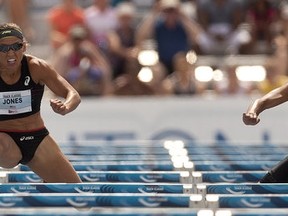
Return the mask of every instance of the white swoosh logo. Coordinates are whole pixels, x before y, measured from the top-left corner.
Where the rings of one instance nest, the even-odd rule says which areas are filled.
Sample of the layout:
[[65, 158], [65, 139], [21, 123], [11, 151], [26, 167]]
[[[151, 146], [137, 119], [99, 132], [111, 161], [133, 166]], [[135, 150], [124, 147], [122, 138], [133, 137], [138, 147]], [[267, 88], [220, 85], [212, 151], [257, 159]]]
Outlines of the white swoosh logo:
[[28, 194], [31, 192], [27, 191], [18, 191], [15, 187], [11, 187], [11, 191], [14, 193], [21, 194], [19, 195], [24, 194]]
[[146, 168], [141, 165], [139, 165], [138, 167], [137, 165], [137, 170], [142, 171], [147, 171], [147, 168]]
[[236, 180], [236, 178], [231, 178], [231, 179], [224, 177], [226, 176], [221, 175], [219, 178], [223, 181], [228, 182], [235, 182]]
[[67, 198], [66, 201], [71, 205], [74, 207], [83, 207], [87, 206], [87, 203], [86, 202], [80, 203], [74, 201], [70, 198]]
[[94, 192], [92, 191], [83, 191], [79, 188], [77, 187], [73, 188], [79, 193], [84, 194], [89, 193], [87, 194], [92, 193]]
[[243, 194], [246, 192], [242, 191], [234, 191], [230, 188], [226, 187], [226, 189], [229, 193], [234, 194]]
[[26, 176], [26, 178], [29, 182], [38, 183], [42, 182], [43, 181], [39, 178], [37, 178], [35, 179], [36, 178], [31, 178], [31, 176]]
[[146, 199], [140, 198], [137, 200], [142, 204], [147, 207], [156, 207], [160, 206], [160, 203], [150, 203], [145, 200]]
[[145, 182], [147, 182], [152, 183], [157, 181], [154, 179], [148, 179], [144, 177], [146, 176], [141, 175], [140, 178], [142, 180]]
[[210, 167], [211, 171], [217, 171], [224, 170], [224, 168], [220, 166], [212, 165]]
[[97, 177], [93, 178], [86, 176], [88, 175], [83, 175], [83, 178], [88, 181], [91, 182], [95, 182], [100, 180], [101, 179]]
[[15, 205], [15, 203], [9, 203], [1, 202], [0, 200], [0, 206], [3, 207], [11, 207]]
[[256, 204], [251, 203], [244, 199], [241, 199], [240, 202], [241, 202], [246, 206], [252, 208], [258, 208], [262, 206], [262, 204], [260, 203], [254, 203]]
[[86, 167], [87, 171], [95, 171], [95, 168], [91, 166], [88, 166]]

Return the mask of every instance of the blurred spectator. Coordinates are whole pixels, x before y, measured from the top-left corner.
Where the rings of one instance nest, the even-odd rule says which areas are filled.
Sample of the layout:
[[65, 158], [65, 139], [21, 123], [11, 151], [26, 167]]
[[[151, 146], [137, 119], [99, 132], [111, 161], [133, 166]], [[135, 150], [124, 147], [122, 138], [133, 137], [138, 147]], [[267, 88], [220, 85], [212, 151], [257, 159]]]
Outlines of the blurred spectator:
[[288, 57], [288, 50], [287, 46], [288, 42], [286, 36], [283, 34], [277, 34], [273, 40], [273, 44], [275, 51], [274, 49], [273, 55], [269, 55], [270, 59], [274, 61], [274, 67], [276, 67], [275, 71], [276, 69], [280, 75], [288, 75], [288, 61], [287, 63]]
[[112, 94], [119, 96], [133, 96], [137, 95], [141, 96], [150, 95], [155, 95], [155, 92], [153, 88], [144, 82], [140, 81], [138, 75], [141, 69], [141, 66], [136, 58], [130, 58], [129, 61], [126, 61], [125, 66], [125, 73], [124, 73], [114, 80], [113, 90]]
[[114, 79], [123, 73], [124, 69], [125, 62], [131, 58], [135, 57], [137, 54], [137, 50], [135, 42], [135, 20], [136, 10], [135, 6], [131, 3], [127, 2], [119, 3], [116, 9], [118, 21], [118, 24], [115, 30], [111, 31], [108, 35], [109, 44], [109, 48], [111, 59], [110, 57], [113, 67], [113, 79]]
[[29, 14], [29, 7], [31, 3], [31, 1], [29, 0], [20, 0], [22, 1], [16, 0], [5, 0], [5, 2], [7, 5], [8, 18], [8, 22], [12, 22], [15, 23], [20, 26], [23, 30], [27, 40], [31, 42], [33, 41], [34, 35], [35, 33], [33, 27], [32, 27], [30, 18]]
[[64, 77], [76, 88], [80, 95], [85, 96], [89, 96], [94, 95], [98, 96], [107, 94], [110, 90], [111, 72], [109, 65], [106, 59], [95, 45], [88, 40], [87, 33], [86, 29], [82, 26], [76, 26], [72, 27], [69, 33], [69, 38], [67, 42], [59, 48], [53, 56], [52, 63], [57, 70], [62, 72]]
[[281, 86], [288, 82], [288, 76], [282, 74], [278, 71], [274, 61], [271, 60], [271, 61], [268, 60], [265, 66], [266, 70], [266, 79], [259, 83], [258, 88], [259, 92], [262, 94], [266, 94], [272, 90]]
[[275, 63], [276, 70], [281, 74], [284, 75], [288, 75], [288, 47], [287, 49], [288, 41], [288, 1], [287, 3], [280, 5], [279, 9], [280, 11], [280, 17], [275, 28], [275, 35], [272, 41], [273, 51], [274, 51], [272, 56], [271, 54], [271, 57]]
[[76, 0], [78, 5], [82, 8], [86, 8], [92, 5], [94, 0]]
[[163, 95], [161, 96], [167, 95], [171, 95], [171, 91], [169, 87], [171, 87], [164, 81], [167, 77], [167, 70], [166, 72], [164, 65], [159, 62], [149, 67], [150, 70], [151, 68], [152, 76], [153, 76], [151, 80], [152, 81], [147, 82], [147, 83], [154, 91], [156, 95]]
[[224, 76], [222, 80], [220, 81], [216, 81], [215, 84], [215, 92], [220, 95], [245, 95], [249, 94], [255, 89], [255, 85], [251, 82], [247, 82], [241, 81], [237, 78], [236, 70], [236, 66], [230, 65], [232, 66], [225, 66], [225, 67], [222, 71], [224, 72]]
[[111, 0], [111, 6], [115, 7], [119, 5], [117, 4], [121, 4], [120, 3], [128, 1], [129, 0]]
[[254, 53], [267, 53], [271, 52], [271, 45], [274, 34], [274, 26], [276, 22], [277, 22], [279, 18], [278, 13], [279, 11], [273, 6], [269, 0], [254, 0], [249, 3], [248, 9], [246, 15], [246, 19], [247, 23], [251, 26], [252, 39], [251, 43], [252, 45], [252, 49], [255, 49]]
[[117, 23], [117, 17], [115, 9], [110, 5], [110, 0], [94, 0], [94, 4], [89, 7], [85, 9], [85, 22], [91, 34], [92, 40], [104, 53], [104, 54], [108, 55], [108, 36], [107, 36], [109, 32], [116, 29]]
[[58, 48], [66, 42], [69, 36], [69, 32], [71, 28], [75, 25], [83, 25], [84, 23], [84, 14], [83, 9], [77, 6], [74, 0], [62, 0], [62, 3], [59, 4], [52, 8], [48, 11], [48, 21], [50, 25], [51, 31], [51, 35], [50, 35], [52, 47], [56, 49]]
[[195, 20], [195, 22], [198, 18], [198, 5], [197, 0], [182, 0], [181, 8], [180, 6], [182, 12], [191, 19]]
[[278, 28], [278, 33], [280, 33], [286, 37], [284, 38], [288, 38], [288, 2], [286, 3], [281, 5], [279, 9], [280, 11], [280, 15], [278, 25], [279, 23]]
[[141, 47], [144, 41], [153, 38], [156, 42], [160, 62], [165, 66], [169, 75], [174, 71], [173, 64], [173, 58], [175, 54], [181, 51], [186, 52], [191, 49], [197, 48], [197, 38], [200, 32], [200, 26], [180, 11], [180, 0], [159, 0], [161, 1], [156, 1], [151, 11], [150, 12], [140, 25], [137, 32], [137, 44]]
[[202, 93], [202, 88], [200, 84], [195, 78], [194, 70], [196, 65], [192, 65], [186, 61], [186, 53], [182, 52], [178, 52], [174, 57], [173, 63], [175, 71], [170, 75], [163, 81], [165, 87], [169, 89], [170, 94], [179, 95], [194, 95]]
[[248, 30], [242, 27], [244, 12], [243, 11], [242, 5], [235, 0], [206, 0], [201, 2], [198, 6], [199, 10], [199, 16], [198, 20], [201, 25], [205, 31], [201, 36], [199, 40], [200, 46], [201, 51], [205, 54], [216, 54], [220, 55], [231, 54], [235, 54], [239, 53], [239, 49], [243, 46], [248, 44], [251, 40], [251, 36]]

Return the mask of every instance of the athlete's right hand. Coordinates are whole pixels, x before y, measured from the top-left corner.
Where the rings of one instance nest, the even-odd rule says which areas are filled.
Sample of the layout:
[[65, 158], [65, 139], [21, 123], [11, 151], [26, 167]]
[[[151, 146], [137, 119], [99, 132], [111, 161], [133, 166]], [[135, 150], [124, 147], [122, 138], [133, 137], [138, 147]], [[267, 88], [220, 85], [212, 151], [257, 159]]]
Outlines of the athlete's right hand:
[[243, 122], [247, 125], [255, 125], [259, 123], [260, 121], [260, 120], [257, 114], [256, 113], [252, 113], [248, 112], [249, 113], [243, 113], [243, 117], [242, 118]]

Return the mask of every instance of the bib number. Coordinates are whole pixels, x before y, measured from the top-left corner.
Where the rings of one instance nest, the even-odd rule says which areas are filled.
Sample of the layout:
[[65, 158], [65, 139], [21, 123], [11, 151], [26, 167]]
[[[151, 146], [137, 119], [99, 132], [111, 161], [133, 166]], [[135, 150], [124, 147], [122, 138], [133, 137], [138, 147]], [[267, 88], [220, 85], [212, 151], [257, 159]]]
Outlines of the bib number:
[[32, 111], [31, 100], [31, 90], [24, 90], [22, 91], [2, 92], [0, 92], [0, 114], [3, 115], [10, 115], [24, 113], [30, 112]]

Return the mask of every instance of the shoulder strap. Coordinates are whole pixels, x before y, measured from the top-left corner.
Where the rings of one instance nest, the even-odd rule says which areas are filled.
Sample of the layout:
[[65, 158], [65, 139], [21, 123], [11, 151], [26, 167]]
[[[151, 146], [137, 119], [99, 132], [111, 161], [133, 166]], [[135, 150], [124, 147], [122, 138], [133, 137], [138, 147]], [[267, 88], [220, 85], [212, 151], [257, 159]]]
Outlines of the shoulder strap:
[[26, 76], [26, 75], [30, 75], [30, 73], [28, 65], [27, 57], [24, 55], [22, 60], [21, 63], [21, 73]]

